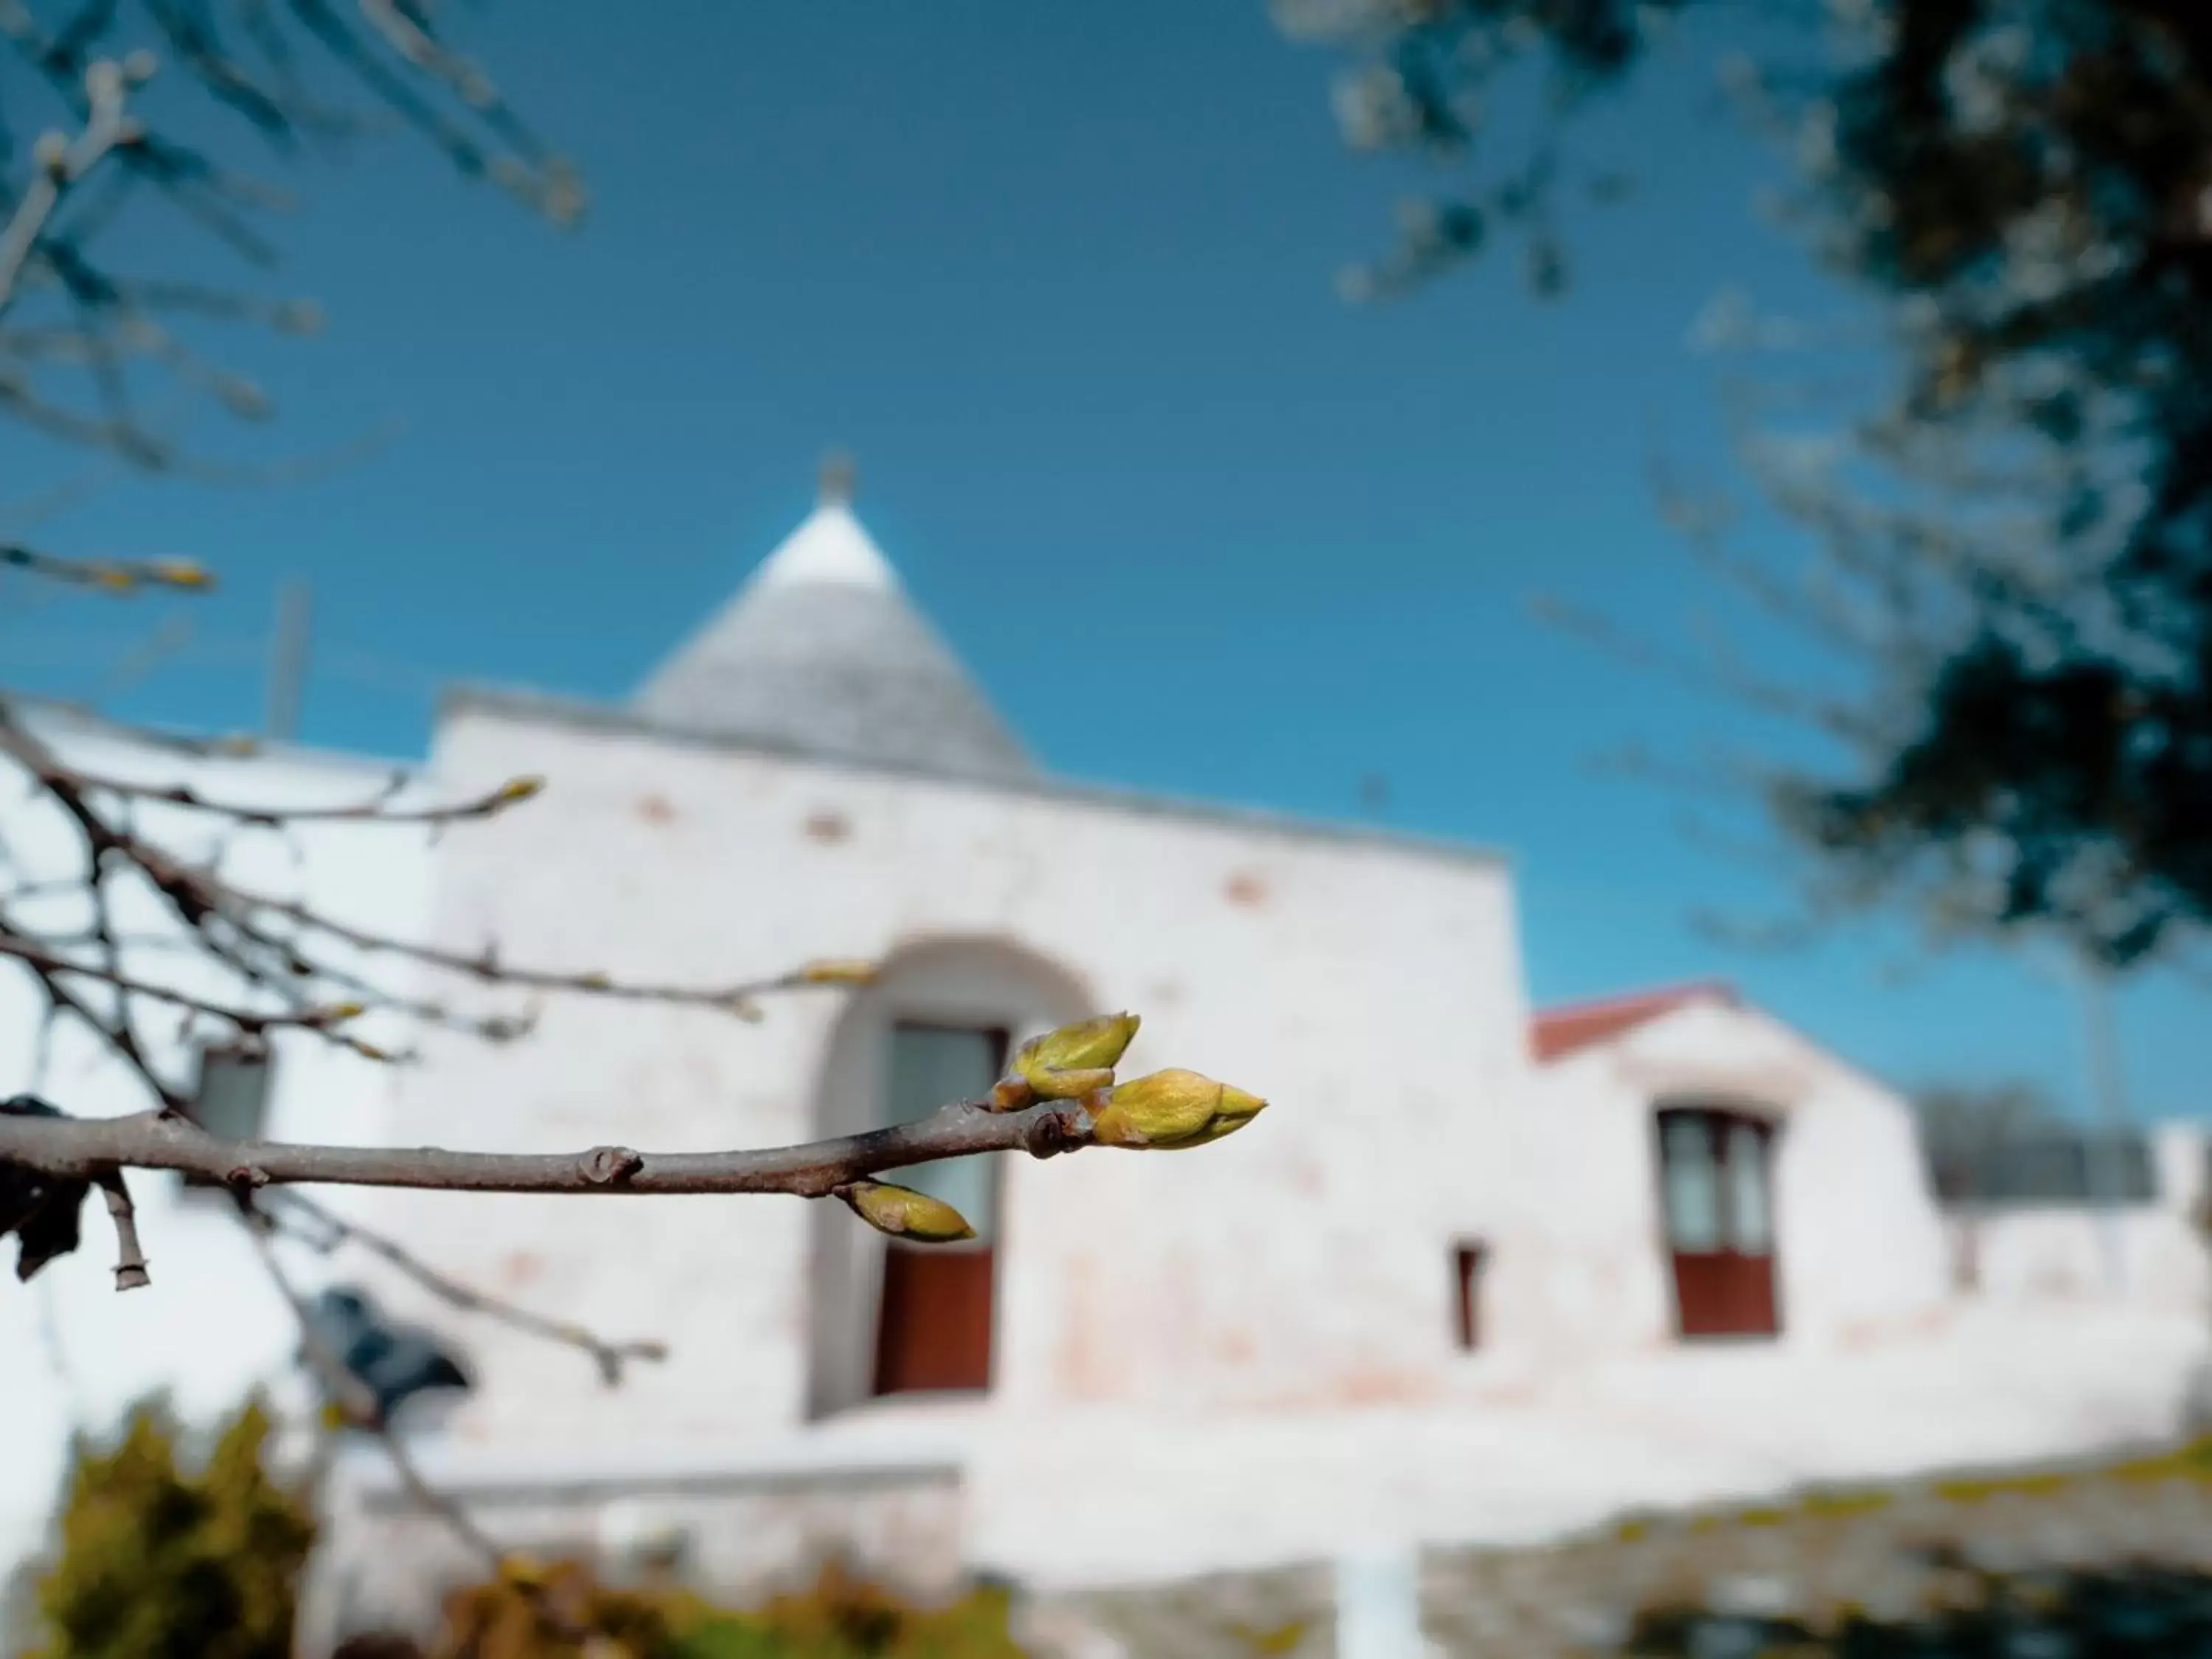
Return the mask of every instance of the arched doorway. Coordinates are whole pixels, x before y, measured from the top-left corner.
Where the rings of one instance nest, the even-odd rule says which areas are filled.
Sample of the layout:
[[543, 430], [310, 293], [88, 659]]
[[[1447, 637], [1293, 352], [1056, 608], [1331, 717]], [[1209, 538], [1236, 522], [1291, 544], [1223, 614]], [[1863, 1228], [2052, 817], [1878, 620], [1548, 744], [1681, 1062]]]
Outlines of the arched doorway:
[[1657, 1114], [1662, 1212], [1675, 1295], [1677, 1334], [1683, 1338], [1775, 1336], [1780, 1325], [1771, 1170], [1776, 1127], [1770, 1118], [1740, 1109], [1700, 1103], [1663, 1106]]
[[[809, 1409], [817, 1417], [887, 1395], [973, 1392], [990, 1386], [998, 1350], [997, 1291], [1008, 1245], [1002, 1212], [1003, 1154], [918, 1165], [890, 1177], [953, 1203], [977, 1230], [976, 1240], [956, 1246], [913, 1247], [886, 1240], [860, 1224], [839, 1206], [816, 1206], [811, 1285]], [[950, 939], [901, 950], [847, 1006], [832, 1036], [816, 1110], [819, 1133], [852, 1133], [927, 1115], [945, 1102], [981, 1095], [1000, 1075], [1014, 1043], [1094, 1012], [1084, 988], [1063, 969], [1002, 940]]]

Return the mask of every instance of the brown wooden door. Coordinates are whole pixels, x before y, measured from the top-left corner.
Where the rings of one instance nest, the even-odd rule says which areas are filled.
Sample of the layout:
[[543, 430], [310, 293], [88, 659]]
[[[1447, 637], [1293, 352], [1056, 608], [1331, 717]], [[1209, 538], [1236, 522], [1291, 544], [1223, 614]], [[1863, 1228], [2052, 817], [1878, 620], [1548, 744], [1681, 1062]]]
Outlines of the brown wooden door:
[[873, 1391], [878, 1395], [905, 1392], [984, 1389], [990, 1383], [994, 1291], [994, 1252], [989, 1246], [931, 1249], [890, 1243], [884, 1264]]
[[[993, 1356], [997, 1221], [997, 1164], [988, 1156], [915, 1166], [890, 1177], [953, 1204], [978, 1231], [975, 1243], [919, 1247], [886, 1242], [878, 1313], [872, 1392], [878, 1395], [908, 1392], [981, 1390], [989, 1387]], [[1001, 1074], [1007, 1057], [1008, 1034], [1004, 1030], [902, 1021], [890, 1032], [885, 1121], [896, 1124], [927, 1116], [948, 1102], [986, 1094]]]
[[1748, 1115], [1715, 1110], [1672, 1109], [1660, 1114], [1659, 1130], [1666, 1227], [1675, 1289], [1678, 1334], [1686, 1337], [1774, 1335], [1779, 1328], [1771, 1195], [1771, 1126]]

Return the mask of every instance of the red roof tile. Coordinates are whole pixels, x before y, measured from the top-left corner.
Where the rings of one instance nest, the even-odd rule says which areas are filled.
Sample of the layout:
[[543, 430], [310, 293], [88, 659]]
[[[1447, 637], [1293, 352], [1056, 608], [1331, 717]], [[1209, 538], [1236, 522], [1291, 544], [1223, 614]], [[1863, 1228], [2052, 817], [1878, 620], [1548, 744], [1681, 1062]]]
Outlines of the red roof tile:
[[1733, 987], [1720, 981], [1702, 981], [1539, 1010], [1531, 1021], [1531, 1045], [1538, 1061], [1553, 1060], [1619, 1036], [1682, 1006], [1708, 999], [1735, 1006], [1740, 1000]]

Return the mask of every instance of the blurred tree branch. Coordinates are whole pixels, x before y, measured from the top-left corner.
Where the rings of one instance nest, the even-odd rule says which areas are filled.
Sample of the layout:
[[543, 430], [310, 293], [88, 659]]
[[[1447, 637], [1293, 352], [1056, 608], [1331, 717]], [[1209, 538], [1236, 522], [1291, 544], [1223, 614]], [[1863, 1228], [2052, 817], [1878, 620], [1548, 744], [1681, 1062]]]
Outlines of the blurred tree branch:
[[[1850, 687], [1805, 702], [1838, 745], [1831, 766], [1770, 766], [1757, 792], [1772, 823], [1813, 859], [1809, 897], [1821, 914], [1903, 899], [1944, 934], [2056, 930], [2090, 959], [2123, 967], [2183, 949], [2212, 917], [2212, 10], [2188, 0], [1785, 0], [1761, 19], [1801, 25], [1807, 53], [1728, 57], [1723, 78], [1759, 130], [1782, 143], [1799, 183], [1788, 212], [1819, 263], [1887, 305], [1893, 383], [1825, 432], [1757, 431], [1745, 447], [1759, 493], [1814, 550], [1795, 582], [1767, 559], [1728, 552], [1708, 525], [1692, 538], [1706, 567], [1808, 640], [1840, 653]], [[1437, 155], [1468, 167], [1465, 188], [1407, 211], [1407, 236], [1354, 287], [1379, 295], [1431, 277], [1481, 249], [1503, 204], [1541, 199], [1558, 171], [1548, 140], [1526, 161], [1498, 157], [1484, 125], [1504, 85], [1535, 76], [1547, 119], [1644, 69], [1659, 32], [1694, 0], [1277, 0], [1282, 26], [1347, 54], [1338, 113], [1353, 146]], [[1799, 330], [1742, 330], [1735, 343], [1802, 343]], [[1552, 230], [1540, 228], [1547, 266], [1565, 269]]]
[[657, 1361], [666, 1358], [665, 1345], [650, 1340], [609, 1341], [570, 1322], [548, 1318], [477, 1291], [428, 1265], [398, 1241], [347, 1218], [296, 1189], [270, 1189], [254, 1200], [254, 1207], [269, 1234], [296, 1238], [325, 1256], [348, 1245], [356, 1246], [392, 1266], [413, 1282], [453, 1308], [481, 1316], [550, 1341], [579, 1349], [592, 1360], [606, 1386], [619, 1384], [626, 1364], [634, 1360]]
[[[317, 49], [327, 77], [349, 84], [425, 136], [462, 174], [487, 179], [556, 226], [576, 223], [586, 201], [579, 174], [536, 135], [481, 69], [450, 47], [424, 0], [90, 0], [35, 9], [29, 0], [0, 0], [0, 109], [10, 120], [44, 104], [55, 120], [23, 154], [8, 128], [0, 136], [0, 411], [61, 441], [106, 450], [143, 469], [174, 469], [184, 458], [141, 414], [133, 368], [155, 368], [236, 419], [261, 420], [270, 411], [267, 396], [248, 380], [207, 361], [178, 331], [185, 322], [255, 323], [284, 334], [308, 333], [321, 324], [314, 305], [170, 273], [131, 273], [103, 252], [117, 216], [144, 198], [158, 200], [253, 269], [276, 258], [258, 222], [287, 205], [286, 197], [220, 156], [214, 139], [226, 113], [273, 157], [293, 156], [307, 139], [327, 143], [349, 132], [352, 123], [308, 90], [302, 47]], [[157, 75], [181, 84], [163, 104], [181, 116], [157, 123], [131, 106]]]

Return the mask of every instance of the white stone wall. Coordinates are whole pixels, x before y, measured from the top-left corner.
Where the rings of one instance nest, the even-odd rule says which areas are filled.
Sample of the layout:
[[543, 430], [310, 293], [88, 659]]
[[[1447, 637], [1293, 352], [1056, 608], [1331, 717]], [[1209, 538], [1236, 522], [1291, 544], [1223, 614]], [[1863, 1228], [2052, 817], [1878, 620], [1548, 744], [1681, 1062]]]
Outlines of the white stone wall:
[[[1487, 1224], [1495, 1124], [1520, 1084], [1525, 1016], [1507, 874], [1494, 860], [1054, 793], [911, 779], [464, 708], [443, 726], [434, 770], [455, 792], [521, 771], [551, 779], [547, 796], [490, 841], [451, 844], [438, 864], [437, 933], [468, 950], [495, 937], [513, 960], [692, 982], [767, 975], [822, 953], [889, 958], [946, 941], [985, 942], [1097, 1010], [1130, 1006], [1146, 1016], [1133, 1066], [1188, 1065], [1262, 1091], [1278, 1103], [1257, 1128], [1194, 1157], [1114, 1156], [1008, 1162], [995, 1400], [1009, 1411], [1084, 1401], [1180, 1410], [1347, 1404], [1434, 1396], [1451, 1371], [1444, 1260], [1449, 1237]], [[391, 1194], [379, 1211], [456, 1270], [619, 1333], [666, 1335], [676, 1352], [610, 1398], [580, 1363], [473, 1328], [489, 1385], [452, 1423], [457, 1443], [556, 1450], [583, 1437], [714, 1442], [799, 1425], [808, 1408], [809, 1208], [798, 1200], [472, 1200]], [[818, 993], [776, 1000], [757, 1026], [710, 1013], [556, 1000], [532, 1039], [505, 1052], [446, 1042], [404, 1097], [400, 1137], [530, 1149], [617, 1140], [650, 1150], [778, 1143], [813, 1133], [842, 999]]]
[[[132, 1401], [161, 1391], [190, 1422], [234, 1408], [253, 1385], [296, 1391], [294, 1326], [220, 1194], [186, 1191], [170, 1176], [138, 1174], [131, 1182], [153, 1284], [123, 1296], [112, 1291], [113, 1240], [99, 1203], [86, 1206], [83, 1246], [21, 1287], [13, 1281], [14, 1241], [0, 1247], [8, 1276], [0, 1291], [0, 1565], [38, 1546], [56, 1495], [72, 1427], [105, 1430]], [[222, 871], [240, 885], [276, 896], [306, 896], [338, 919], [404, 935], [421, 927], [427, 894], [425, 840], [419, 830], [329, 823], [302, 826], [287, 838], [252, 831], [217, 846], [218, 820], [179, 808], [140, 806], [141, 832], [188, 856], [222, 856]], [[212, 799], [263, 805], [331, 805], [369, 799], [393, 772], [372, 762], [286, 750], [249, 764], [152, 753], [69, 722], [43, 727], [87, 771], [162, 784], [189, 783]], [[131, 1075], [79, 1029], [60, 1024], [42, 1052], [40, 1000], [27, 975], [0, 969], [0, 1097], [29, 1091], [78, 1115], [103, 1115], [144, 1109], [151, 1103]], [[386, 1138], [393, 1072], [296, 1033], [278, 1037], [269, 1130], [281, 1138], [374, 1144]], [[198, 952], [177, 952], [152, 896], [125, 890], [116, 916], [118, 932], [143, 939], [125, 952], [128, 971], [189, 992], [223, 997], [232, 990]], [[5, 824], [12, 857], [59, 878], [76, 869], [82, 846], [54, 814], [10, 809]], [[150, 1055], [175, 1079], [189, 1080], [191, 1062], [173, 1015], [147, 1019], [141, 1036]], [[398, 1045], [406, 1031], [371, 1019], [358, 1028], [366, 1037]], [[404, 988], [410, 977], [395, 966], [386, 982]], [[62, 926], [58, 910], [38, 919]]]

